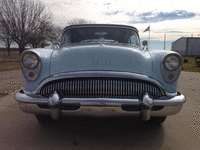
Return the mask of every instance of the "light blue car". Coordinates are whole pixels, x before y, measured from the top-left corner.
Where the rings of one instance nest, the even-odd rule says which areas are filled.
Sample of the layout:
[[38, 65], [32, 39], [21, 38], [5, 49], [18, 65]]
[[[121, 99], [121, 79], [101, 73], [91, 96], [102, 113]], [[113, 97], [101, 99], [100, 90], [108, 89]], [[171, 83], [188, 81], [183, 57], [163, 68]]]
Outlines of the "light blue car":
[[110, 117], [115, 116], [140, 116], [141, 120], [156, 124], [163, 123], [168, 115], [173, 115], [177, 113], [181, 110], [183, 104], [186, 100], [183, 94], [176, 91], [178, 78], [182, 69], [182, 58], [178, 53], [170, 51], [162, 50], [149, 51], [141, 49], [140, 41], [137, 29], [131, 26], [103, 24], [89, 24], [85, 25], [73, 25], [65, 28], [59, 49], [32, 49], [24, 51], [20, 57], [22, 71], [25, 78], [25, 87], [15, 95], [15, 99], [19, 104], [22, 111], [34, 114], [40, 123], [47, 123], [53, 120], [57, 120], [63, 116], [106, 116]]

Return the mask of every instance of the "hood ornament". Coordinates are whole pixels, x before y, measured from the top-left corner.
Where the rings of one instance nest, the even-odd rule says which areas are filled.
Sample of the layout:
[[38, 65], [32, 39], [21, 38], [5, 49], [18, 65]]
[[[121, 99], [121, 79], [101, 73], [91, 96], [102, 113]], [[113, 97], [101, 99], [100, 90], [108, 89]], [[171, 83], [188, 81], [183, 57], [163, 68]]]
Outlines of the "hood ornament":
[[104, 38], [100, 38], [100, 45], [104, 45], [103, 44], [105, 40]]

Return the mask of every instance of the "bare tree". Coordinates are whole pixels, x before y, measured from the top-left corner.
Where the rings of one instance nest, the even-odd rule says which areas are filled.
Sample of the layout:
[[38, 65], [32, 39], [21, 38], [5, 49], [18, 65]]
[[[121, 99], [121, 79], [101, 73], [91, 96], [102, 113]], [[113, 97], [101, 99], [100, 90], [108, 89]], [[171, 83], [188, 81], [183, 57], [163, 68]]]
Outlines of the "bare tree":
[[53, 29], [52, 34], [53, 34], [53, 38], [55, 38], [52, 40], [56, 40], [60, 42], [61, 42], [61, 40], [63, 32], [63, 28], [62, 28], [58, 26], [53, 26], [52, 30]]
[[95, 23], [93, 21], [89, 21], [84, 19], [76, 18], [72, 20], [69, 22], [69, 25], [73, 25], [82, 24], [90, 24]]
[[48, 38], [51, 43], [52, 43], [52, 47], [54, 48], [58, 46], [59, 43], [60, 45], [63, 32], [63, 28], [62, 28], [58, 26], [52, 26], [49, 36], [49, 38]]
[[0, 25], [4, 31], [9, 31], [10, 35], [11, 38], [18, 44], [20, 52], [21, 53], [23, 52], [25, 47], [30, 41], [29, 42], [30, 35], [37, 35], [38, 30], [39, 30], [49, 23], [51, 18], [51, 13], [49, 13], [45, 7], [41, 2], [33, 0], [1, 0], [0, 5]]
[[49, 40], [49, 38], [51, 35], [51, 31], [53, 26], [51, 25], [49, 24], [51, 23], [46, 23], [48, 24], [45, 24], [39, 28], [38, 29], [37, 31], [32, 31], [34, 32], [30, 33], [27, 39], [28, 39], [28, 43], [34, 48], [40, 47], [44, 47], [41, 45], [45, 45], [46, 42], [44, 41]]
[[3, 44], [4, 46], [5, 44], [5, 48], [6, 47], [8, 52], [8, 56], [10, 56], [10, 46], [13, 41], [11, 37], [10, 36], [9, 32], [7, 32], [1, 29], [1, 26], [0, 28], [0, 39]]

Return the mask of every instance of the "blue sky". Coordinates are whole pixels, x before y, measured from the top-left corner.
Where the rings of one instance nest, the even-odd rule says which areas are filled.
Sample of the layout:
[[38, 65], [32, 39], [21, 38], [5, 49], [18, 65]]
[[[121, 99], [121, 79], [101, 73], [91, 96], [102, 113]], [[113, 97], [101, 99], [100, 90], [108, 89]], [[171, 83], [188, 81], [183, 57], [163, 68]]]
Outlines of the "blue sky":
[[164, 34], [166, 34], [167, 46], [166, 44], [167, 49], [171, 49], [171, 42], [176, 40], [181, 37], [190, 37], [192, 34], [195, 38], [200, 35], [200, 8], [198, 0], [183, 1], [167, 0], [168, 1], [152, 0], [133, 1], [127, 0], [103, 0], [99, 1], [93, 0], [42, 0], [42, 1], [52, 13], [54, 22], [56, 24], [63, 27], [67, 26], [69, 21], [75, 18], [80, 18], [97, 23], [124, 24], [133, 26], [137, 28], [142, 39], [147, 39], [149, 35], [148, 31], [143, 33], [143, 31], [150, 25], [151, 44], [151, 48], [156, 49], [163, 49], [164, 45], [163, 44]]

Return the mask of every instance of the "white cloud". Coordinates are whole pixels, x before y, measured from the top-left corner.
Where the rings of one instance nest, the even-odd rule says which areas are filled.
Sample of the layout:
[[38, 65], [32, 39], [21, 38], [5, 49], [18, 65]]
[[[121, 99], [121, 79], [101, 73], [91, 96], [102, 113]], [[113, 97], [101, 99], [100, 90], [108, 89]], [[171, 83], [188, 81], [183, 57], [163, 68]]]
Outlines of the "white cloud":
[[[54, 17], [54, 21], [57, 25], [66, 26], [69, 21], [75, 18], [81, 18], [99, 23], [108, 23], [129, 24], [138, 28], [139, 31], [142, 38], [148, 37], [148, 32], [142, 33], [145, 28], [151, 25], [151, 35], [152, 39], [163, 40], [163, 34], [167, 32], [167, 40], [175, 40], [183, 36], [191, 36], [191, 34], [198, 37], [199, 31], [200, 18], [199, 16], [200, 12], [199, 8], [198, 1], [192, 0], [186, 2], [170, 0], [166, 1], [154, 0], [133, 1], [127, 0], [103, 0], [99, 1], [89, 0], [43, 0], [42, 2], [48, 6], [52, 12]], [[162, 18], [160, 22], [157, 22], [159, 18], [155, 18], [160, 14], [160, 18], [163, 14], [166, 15], [170, 15], [170, 12], [174, 12], [177, 10], [183, 11], [182, 14], [178, 14], [172, 17], [171, 20], [166, 20], [166, 18]], [[191, 18], [183, 19], [177, 17], [184, 14], [184, 10], [187, 16], [190, 13], [198, 14], [196, 16]], [[135, 22], [143, 22], [145, 18], [147, 23], [132, 23]], [[145, 13], [149, 13], [149, 15], [145, 14], [142, 19], [141, 14]], [[156, 19], [152, 23], [150, 19]], [[175, 33], [174, 31], [180, 31]]]

